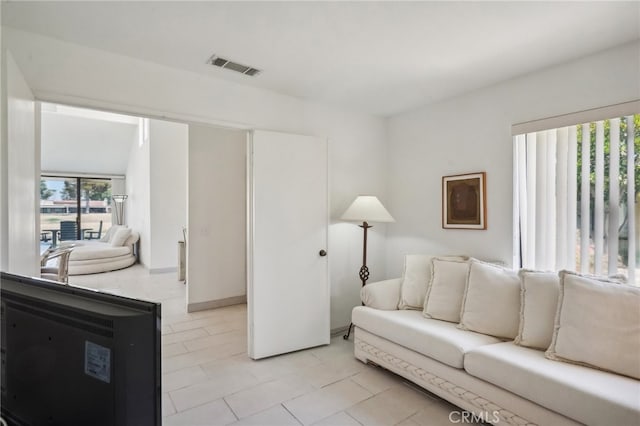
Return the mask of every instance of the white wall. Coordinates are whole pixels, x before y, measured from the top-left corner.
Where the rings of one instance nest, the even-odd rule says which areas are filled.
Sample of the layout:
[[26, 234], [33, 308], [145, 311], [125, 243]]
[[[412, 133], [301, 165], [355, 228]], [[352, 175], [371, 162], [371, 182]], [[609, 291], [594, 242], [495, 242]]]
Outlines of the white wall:
[[6, 256], [3, 260], [2, 269], [10, 272], [34, 276], [39, 276], [39, 262], [38, 239], [39, 225], [38, 221], [39, 197], [40, 152], [35, 133], [35, 104], [32, 93], [19, 68], [9, 51], [3, 58], [6, 63], [5, 75], [6, 81], [3, 91], [6, 95], [6, 104], [3, 100], [3, 106], [6, 110], [5, 122], [7, 136], [3, 135], [3, 144], [6, 148], [2, 168], [6, 171], [6, 199], [2, 201], [3, 218], [7, 218], [2, 225], [3, 243], [6, 237]]
[[137, 130], [131, 139], [126, 174], [126, 193], [128, 197], [125, 204], [126, 225], [140, 233], [139, 254], [140, 263], [152, 272], [164, 272], [175, 271], [177, 267], [177, 241], [182, 239], [182, 227], [186, 225], [187, 157], [188, 125], [161, 120], [149, 119], [148, 124], [148, 133], [141, 145]]
[[198, 125], [189, 125], [188, 173], [188, 185], [187, 304], [190, 311], [213, 305], [207, 303], [214, 301], [240, 302], [246, 294], [246, 132]]
[[149, 120], [150, 172], [150, 228], [151, 258], [148, 266], [152, 272], [174, 271], [177, 267], [177, 241], [183, 239], [182, 228], [187, 222], [186, 212], [187, 208], [187, 160], [188, 128], [186, 124], [157, 120]]
[[3, 47], [1, 18], [2, 14], [2, 7], [0, 7], [0, 270], [6, 271], [8, 267], [8, 154], [7, 156], [8, 144], [6, 130], [6, 126], [7, 116], [6, 112], [7, 108], [6, 89], [6, 51]]
[[[387, 245], [387, 272], [389, 276], [399, 276], [402, 268], [402, 258], [405, 253], [463, 253], [486, 259], [498, 259], [510, 264], [512, 260], [512, 124], [624, 102], [640, 98], [640, 43], [633, 43], [566, 64], [541, 71], [458, 97], [412, 112], [395, 117], [389, 121], [389, 179], [390, 209], [398, 222], [389, 226]], [[441, 229], [441, 176], [480, 171], [487, 171], [488, 230], [483, 231]]]
[[151, 263], [152, 250], [151, 239], [151, 212], [150, 195], [151, 191], [150, 170], [150, 141], [145, 139], [141, 145], [136, 136], [131, 142], [131, 147], [129, 155], [125, 181], [126, 191], [128, 197], [125, 203], [125, 224], [132, 229], [138, 232], [140, 236], [139, 245], [139, 260], [141, 264], [148, 268]]
[[[384, 119], [325, 105], [317, 104], [263, 90], [240, 85], [72, 44], [4, 27], [4, 41], [15, 53], [16, 58], [36, 96], [44, 100], [62, 102], [195, 122], [224, 124], [324, 137], [329, 138], [330, 166], [330, 198], [332, 218], [338, 218], [359, 193], [377, 194], [384, 204], [389, 198], [386, 193], [386, 125]], [[331, 226], [329, 236], [330, 273], [332, 290], [332, 329], [349, 324], [351, 308], [359, 303], [359, 285], [358, 272], [361, 260], [361, 229], [354, 224], [335, 223]], [[384, 246], [385, 226], [377, 225], [372, 230], [369, 245], [369, 262], [372, 280], [385, 277]], [[393, 208], [389, 208], [392, 215], [396, 214]]]

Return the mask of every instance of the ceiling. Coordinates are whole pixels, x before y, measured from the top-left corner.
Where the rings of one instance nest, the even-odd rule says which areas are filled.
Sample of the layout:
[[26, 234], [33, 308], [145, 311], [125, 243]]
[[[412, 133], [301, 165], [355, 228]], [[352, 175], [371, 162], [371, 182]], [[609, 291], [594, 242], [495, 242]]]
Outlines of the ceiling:
[[135, 117], [52, 104], [42, 103], [41, 139], [41, 168], [43, 172], [61, 172], [70, 174], [111, 175], [125, 175], [132, 146], [138, 139], [139, 119]]
[[[640, 39], [640, 2], [444, 2], [243, 2], [151, 2], [56, 2], [2, 1], [2, 24], [70, 42], [306, 99], [338, 105], [382, 116], [392, 115], [631, 41]], [[249, 77], [207, 65], [206, 61], [214, 53], [231, 60], [263, 70], [257, 77]]]

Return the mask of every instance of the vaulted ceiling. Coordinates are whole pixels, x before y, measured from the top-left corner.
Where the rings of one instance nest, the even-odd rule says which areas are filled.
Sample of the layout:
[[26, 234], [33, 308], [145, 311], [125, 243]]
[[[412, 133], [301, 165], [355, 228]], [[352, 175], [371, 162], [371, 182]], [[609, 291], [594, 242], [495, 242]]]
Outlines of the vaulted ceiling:
[[113, 175], [122, 175], [126, 174], [130, 151], [138, 139], [139, 118], [117, 114], [43, 103], [42, 108], [41, 135], [41, 168], [43, 173], [58, 172], [70, 174]]

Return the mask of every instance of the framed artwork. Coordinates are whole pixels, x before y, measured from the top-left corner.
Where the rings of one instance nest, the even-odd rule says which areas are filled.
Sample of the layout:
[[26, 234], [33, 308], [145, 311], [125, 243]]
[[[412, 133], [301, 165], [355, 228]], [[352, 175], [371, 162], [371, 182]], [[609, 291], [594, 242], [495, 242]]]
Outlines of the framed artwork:
[[487, 228], [486, 215], [487, 210], [486, 203], [486, 172], [449, 176], [442, 177], [442, 224], [443, 228], [458, 229], [479, 229], [483, 230]]

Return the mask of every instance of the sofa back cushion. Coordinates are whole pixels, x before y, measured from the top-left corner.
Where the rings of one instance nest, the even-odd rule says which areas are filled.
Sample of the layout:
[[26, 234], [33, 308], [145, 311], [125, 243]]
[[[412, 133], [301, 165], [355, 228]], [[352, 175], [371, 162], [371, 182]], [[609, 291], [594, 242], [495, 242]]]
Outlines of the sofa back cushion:
[[460, 315], [462, 303], [469, 271], [469, 262], [461, 258], [445, 257], [434, 257], [431, 262], [431, 278], [425, 298], [423, 313], [425, 317], [458, 323], [460, 320]]
[[551, 344], [545, 355], [551, 359], [586, 365], [640, 379], [640, 363], [638, 359], [640, 352], [640, 288], [603, 278], [584, 276], [566, 271], [560, 271], [559, 298]]
[[429, 255], [424, 255], [406, 254], [405, 258], [400, 297], [398, 309], [422, 309], [427, 288], [431, 275], [431, 260], [433, 256]]
[[470, 259], [469, 273], [462, 305], [461, 318], [459, 328], [508, 339], [514, 339], [518, 333], [520, 313], [520, 281], [516, 271], [493, 264], [482, 262], [475, 259]]
[[554, 272], [545, 272], [522, 269], [519, 273], [521, 297], [520, 318], [519, 330], [514, 343], [523, 346], [539, 349], [546, 350], [551, 343], [554, 329], [554, 320], [557, 309], [559, 290], [559, 275]]

